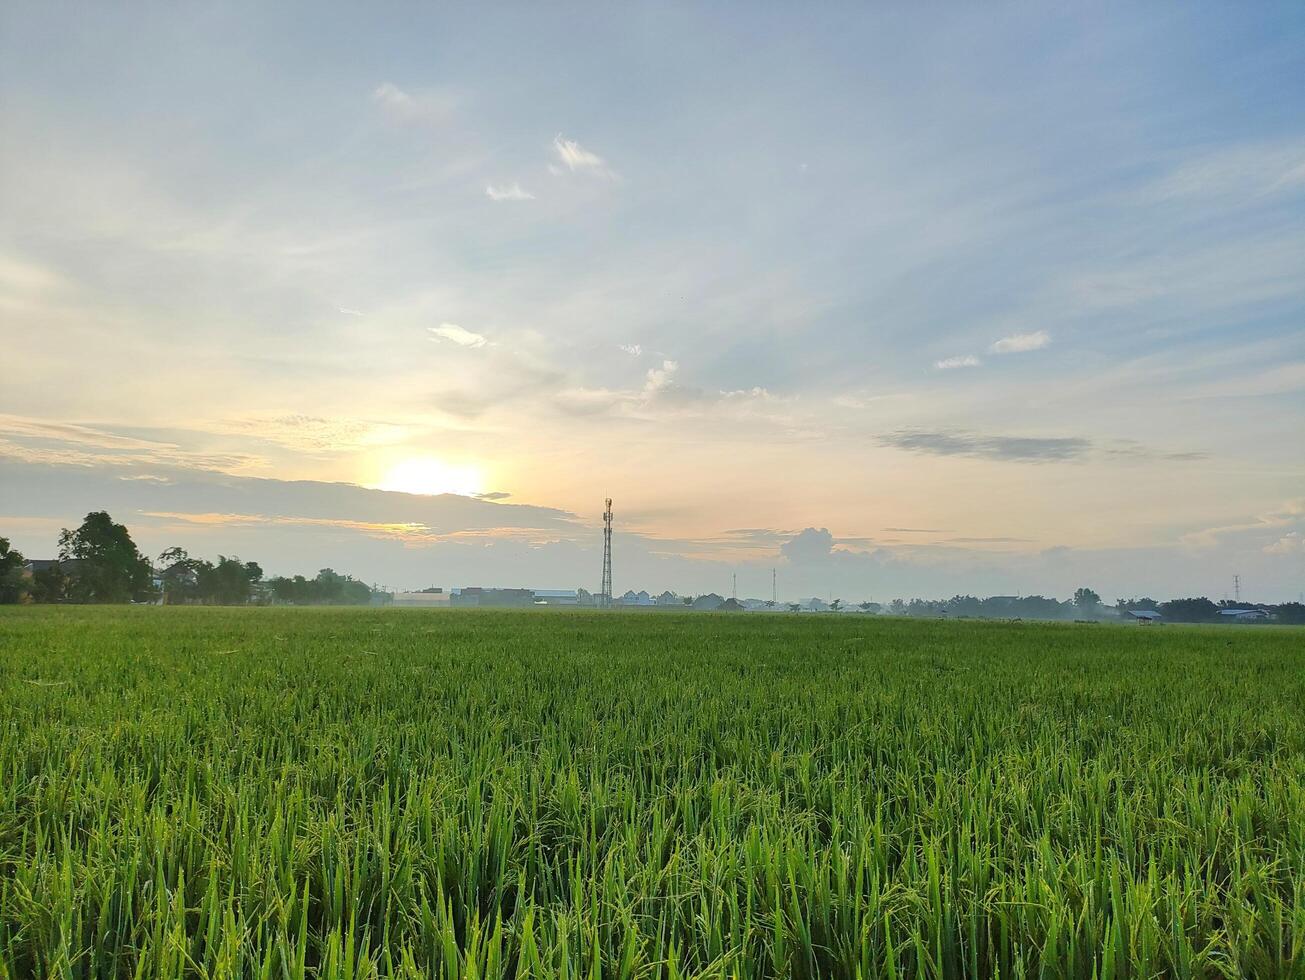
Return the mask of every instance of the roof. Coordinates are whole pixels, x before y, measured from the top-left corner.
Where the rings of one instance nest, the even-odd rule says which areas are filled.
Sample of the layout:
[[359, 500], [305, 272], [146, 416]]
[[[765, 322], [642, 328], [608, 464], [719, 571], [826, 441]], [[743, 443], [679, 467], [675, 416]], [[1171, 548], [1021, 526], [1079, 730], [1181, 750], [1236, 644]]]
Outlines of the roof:
[[1268, 614], [1265, 610], [1251, 608], [1253, 609], [1224, 609], [1219, 611], [1221, 616], [1267, 616]]
[[576, 589], [537, 589], [533, 591], [537, 598], [576, 598], [578, 594]]
[[1137, 619], [1155, 619], [1162, 618], [1161, 614], [1154, 610], [1129, 610], [1128, 614]]

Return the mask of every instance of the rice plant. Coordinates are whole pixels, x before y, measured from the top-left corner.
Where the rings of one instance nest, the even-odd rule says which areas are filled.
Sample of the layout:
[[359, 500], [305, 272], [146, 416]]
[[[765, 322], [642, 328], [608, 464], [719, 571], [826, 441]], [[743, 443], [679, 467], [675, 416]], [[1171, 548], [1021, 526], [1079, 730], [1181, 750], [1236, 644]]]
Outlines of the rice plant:
[[1282, 628], [1132, 628], [767, 615], [631, 615], [351, 610], [61, 607], [0, 612], [0, 977], [420, 978], [945, 977], [1305, 977], [1305, 632]]

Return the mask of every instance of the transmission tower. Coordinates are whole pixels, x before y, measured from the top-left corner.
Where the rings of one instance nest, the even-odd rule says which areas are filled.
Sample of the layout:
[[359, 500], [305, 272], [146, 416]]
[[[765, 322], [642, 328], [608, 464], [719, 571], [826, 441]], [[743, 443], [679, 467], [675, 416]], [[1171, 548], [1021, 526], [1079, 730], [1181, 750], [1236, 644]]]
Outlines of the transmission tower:
[[1234, 578], [1234, 595], [1236, 603], [1240, 606], [1241, 600], [1241, 590], [1240, 575], [1235, 573]]
[[612, 524], [613, 520], [611, 497], [605, 500], [604, 523], [604, 543], [602, 581], [599, 600], [599, 605], [604, 608], [610, 607], [612, 599], [612, 580], [611, 557]]

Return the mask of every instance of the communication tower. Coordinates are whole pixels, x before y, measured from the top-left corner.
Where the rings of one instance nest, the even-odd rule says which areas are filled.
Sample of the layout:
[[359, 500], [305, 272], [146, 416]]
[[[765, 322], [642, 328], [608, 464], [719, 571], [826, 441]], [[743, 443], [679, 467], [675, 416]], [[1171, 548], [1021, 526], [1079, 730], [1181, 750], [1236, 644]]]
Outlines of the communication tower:
[[613, 519], [611, 498], [607, 498], [605, 502], [604, 521], [604, 543], [602, 577], [602, 583], [599, 600], [599, 605], [604, 608], [610, 607], [612, 600], [612, 580], [611, 557], [612, 525]]

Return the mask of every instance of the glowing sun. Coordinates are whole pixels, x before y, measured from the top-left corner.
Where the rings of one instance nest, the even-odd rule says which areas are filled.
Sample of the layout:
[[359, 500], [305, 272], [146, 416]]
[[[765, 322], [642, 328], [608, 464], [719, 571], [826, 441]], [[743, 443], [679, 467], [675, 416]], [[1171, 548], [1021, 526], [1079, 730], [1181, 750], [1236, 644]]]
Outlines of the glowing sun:
[[454, 465], [432, 457], [413, 457], [399, 461], [388, 469], [377, 487], [383, 490], [423, 495], [456, 494], [466, 496], [473, 496], [484, 492], [482, 472], [476, 466]]

